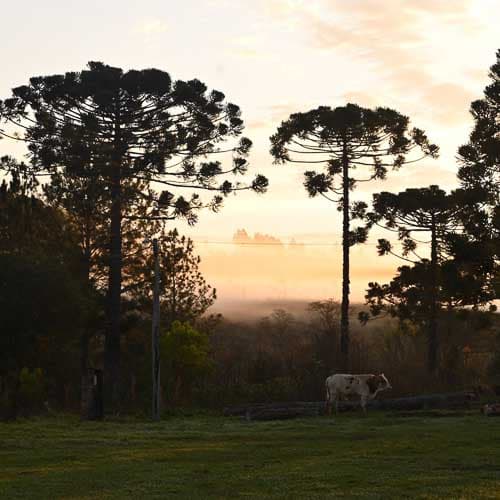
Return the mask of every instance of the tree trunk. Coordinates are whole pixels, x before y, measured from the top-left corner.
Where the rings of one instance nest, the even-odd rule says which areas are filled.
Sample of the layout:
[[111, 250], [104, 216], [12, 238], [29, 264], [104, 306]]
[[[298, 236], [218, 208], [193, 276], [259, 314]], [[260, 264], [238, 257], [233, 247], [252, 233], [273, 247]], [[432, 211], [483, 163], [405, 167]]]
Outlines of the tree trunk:
[[81, 360], [80, 358], [81, 366], [81, 373], [80, 380], [81, 378], [80, 397], [80, 414], [82, 419], [86, 419], [88, 414], [88, 384], [89, 352], [89, 341], [90, 337], [89, 332], [85, 329], [81, 336]]
[[177, 375], [175, 379], [174, 390], [173, 405], [176, 406], [180, 405], [182, 401], [181, 400], [181, 390], [182, 380], [180, 375]]
[[131, 374], [130, 385], [130, 399], [133, 404], [135, 404], [137, 400], [137, 378], [134, 372]]
[[71, 406], [71, 384], [67, 383], [63, 385], [64, 397], [64, 409], [69, 410]]
[[428, 366], [429, 372], [434, 373], [437, 367], [438, 340], [437, 325], [438, 304], [437, 289], [438, 258], [437, 249], [437, 241], [435, 217], [433, 213], [432, 217], [431, 234], [431, 280], [430, 303], [429, 329], [428, 334]]
[[348, 370], [349, 366], [349, 295], [350, 285], [349, 276], [350, 272], [349, 268], [350, 264], [349, 257], [350, 248], [349, 233], [349, 168], [346, 143], [343, 147], [342, 167], [343, 171], [342, 177], [343, 181], [343, 218], [342, 239], [343, 261], [342, 297], [341, 310], [340, 335], [340, 344], [343, 370]]
[[[111, 209], [109, 271], [108, 300], [108, 325], [105, 343], [105, 381], [104, 385], [105, 395], [105, 404], [109, 405], [110, 410], [115, 413], [119, 411], [120, 387], [120, 331], [121, 309], [122, 240], [121, 229], [122, 220], [121, 177], [122, 157], [119, 118], [116, 118], [114, 143], [113, 160], [111, 167]], [[119, 108], [116, 115], [119, 116]]]
[[[81, 376], [80, 405], [80, 410], [81, 418], [85, 420], [88, 413], [88, 399], [87, 395], [88, 391], [88, 385], [89, 353], [90, 333], [89, 328], [85, 326], [80, 339], [80, 362]], [[87, 292], [90, 291], [90, 244], [88, 236], [85, 242], [85, 251], [83, 257], [83, 262], [82, 266], [83, 270], [83, 277]], [[87, 224], [87, 235], [88, 233], [88, 222]]]
[[158, 241], [155, 237], [153, 240], [154, 268], [154, 279], [153, 302], [152, 331], [152, 420], [160, 420], [160, 339], [160, 280], [159, 257]]

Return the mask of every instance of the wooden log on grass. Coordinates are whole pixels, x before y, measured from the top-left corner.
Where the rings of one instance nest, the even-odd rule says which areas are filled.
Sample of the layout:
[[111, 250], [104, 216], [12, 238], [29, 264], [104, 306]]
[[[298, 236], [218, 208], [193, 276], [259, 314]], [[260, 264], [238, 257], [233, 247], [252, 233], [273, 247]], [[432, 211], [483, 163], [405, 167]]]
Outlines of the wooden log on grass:
[[[457, 409], [470, 407], [472, 402], [477, 400], [477, 395], [469, 392], [454, 392], [456, 393], [432, 394], [393, 399], [376, 399], [368, 402], [367, 408], [388, 411], [407, 411], [433, 409]], [[324, 400], [319, 402], [284, 402], [243, 405], [225, 408], [224, 416], [244, 416], [249, 419], [260, 415], [263, 420], [266, 415], [277, 418], [281, 414], [285, 418], [293, 418], [293, 415], [300, 416], [321, 415], [325, 413], [326, 407]], [[360, 408], [360, 402], [356, 401], [339, 401], [339, 412], [352, 411]]]

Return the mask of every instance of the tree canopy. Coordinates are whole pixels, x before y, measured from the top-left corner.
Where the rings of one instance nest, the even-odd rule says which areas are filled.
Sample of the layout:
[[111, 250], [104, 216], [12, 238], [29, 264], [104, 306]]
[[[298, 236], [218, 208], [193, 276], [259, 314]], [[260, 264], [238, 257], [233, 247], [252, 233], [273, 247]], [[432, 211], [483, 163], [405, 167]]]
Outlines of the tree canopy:
[[470, 109], [471, 114], [474, 120], [474, 127], [470, 135], [469, 142], [458, 149], [460, 165], [458, 176], [463, 188], [475, 188], [488, 194], [490, 205], [498, 209], [500, 202], [500, 65], [500, 48], [496, 54], [496, 62], [491, 66], [489, 74], [491, 81], [484, 90], [484, 98], [472, 102]]
[[458, 149], [459, 168], [458, 177], [463, 189], [470, 193], [471, 198], [465, 206], [463, 221], [465, 229], [464, 234], [455, 239], [453, 251], [457, 259], [473, 267], [483, 275], [486, 283], [495, 289], [497, 298], [500, 294], [500, 144], [500, 49], [496, 55], [496, 62], [491, 66], [489, 74], [491, 81], [484, 90], [484, 98], [472, 102], [470, 111], [474, 121], [474, 127], [469, 138], [469, 142]]
[[[164, 324], [169, 325], [174, 321], [184, 322], [188, 321], [192, 322], [201, 317], [216, 300], [216, 290], [209, 285], [204, 278], [199, 268], [201, 260], [195, 253], [193, 241], [189, 238], [180, 235], [176, 229], [168, 232], [164, 232], [159, 239], [160, 283], [160, 305]], [[138, 297], [151, 297], [152, 270], [155, 269], [150, 255], [144, 262], [141, 270], [143, 275], [140, 279], [141, 287], [137, 289]]]
[[[223, 144], [229, 139], [236, 139], [242, 134], [243, 124], [238, 106], [226, 102], [223, 92], [211, 91], [200, 80], [172, 81], [168, 73], [155, 69], [125, 71], [97, 62], [90, 62], [88, 68], [80, 72], [31, 78], [29, 84], [13, 89], [13, 96], [3, 101], [0, 108], [2, 119], [20, 129], [19, 139], [28, 141], [32, 161], [36, 170], [62, 168], [84, 177], [101, 174], [105, 178], [112, 177], [114, 168], [113, 160], [120, 159], [121, 177], [154, 180], [171, 189], [185, 187], [212, 190], [224, 194], [244, 187], [227, 181], [215, 186], [215, 180], [222, 174], [241, 174], [246, 172], [248, 164], [245, 158], [251, 146], [251, 140], [243, 138], [231, 145]], [[171, 217], [184, 216], [194, 223], [196, 217], [195, 212], [200, 205], [199, 195], [188, 199], [164, 191], [152, 202], [153, 216]], [[232, 164], [225, 169], [219, 160], [205, 161], [207, 155], [232, 152]], [[264, 177], [258, 176], [249, 187], [259, 191], [265, 189], [266, 183]], [[220, 206], [221, 198], [217, 195], [209, 205], [214, 208]]]
[[[106, 392], [115, 409], [119, 402], [120, 356], [120, 330], [123, 254], [122, 243], [122, 221], [127, 218], [165, 221], [182, 217], [194, 225], [202, 208], [219, 209], [225, 196], [233, 192], [248, 189], [264, 193], [268, 181], [261, 174], [246, 184], [230, 181], [227, 176], [246, 174], [248, 167], [247, 157], [252, 141], [242, 136], [243, 124], [239, 107], [226, 101], [223, 92], [210, 90], [198, 79], [173, 81], [168, 73], [155, 69], [125, 71], [99, 62], [90, 62], [86, 70], [31, 78], [28, 84], [12, 89], [13, 96], [0, 103], [0, 119], [16, 129], [15, 135], [2, 129], [1, 135], [27, 142], [34, 174], [61, 172], [86, 179], [91, 176], [105, 186], [109, 202], [109, 258], [106, 351]], [[130, 211], [135, 199], [148, 200], [146, 213]], [[230, 155], [229, 164], [225, 166], [219, 159], [224, 152]], [[216, 193], [206, 200], [198, 191]], [[162, 189], [151, 190], [153, 183]], [[187, 189], [188, 195], [180, 194]]]
[[[449, 194], [434, 185], [424, 188], [411, 188], [399, 193], [382, 192], [374, 195], [372, 211], [367, 216], [369, 226], [375, 224], [395, 233], [403, 248], [400, 255], [394, 251], [392, 243], [387, 239], [378, 239], [378, 255], [392, 254], [413, 264], [398, 268], [398, 273], [387, 286], [371, 282], [365, 297], [374, 318], [383, 311], [403, 321], [410, 320], [417, 324], [425, 325], [428, 341], [428, 365], [431, 372], [436, 369], [439, 349], [438, 321], [441, 308], [476, 306], [492, 299], [491, 291], [484, 287], [482, 277], [477, 268], [473, 270], [462, 265], [451, 254], [450, 248], [457, 244], [457, 237], [465, 232], [462, 223], [465, 204], [470, 195], [462, 190], [457, 190]], [[367, 313], [359, 313], [363, 323], [369, 319]], [[424, 244], [424, 255], [418, 248]]]
[[[349, 340], [349, 266], [349, 247], [355, 244], [364, 242], [367, 237], [366, 227], [360, 226], [352, 231], [349, 221], [365, 216], [367, 205], [363, 202], [350, 203], [350, 193], [358, 183], [379, 179], [385, 179], [389, 168], [398, 169], [406, 163], [415, 162], [427, 156], [434, 157], [438, 155], [438, 147], [430, 143], [425, 133], [417, 128], [410, 128], [409, 118], [392, 109], [380, 107], [371, 110], [354, 104], [333, 108], [322, 106], [307, 112], [293, 114], [278, 127], [277, 131], [271, 138], [271, 151], [276, 163], [286, 163], [315, 164], [323, 167], [323, 172], [306, 171], [304, 184], [311, 198], [319, 195], [337, 204], [339, 211], [343, 211], [343, 276], [341, 318], [341, 351], [344, 357], [344, 364], [347, 365]], [[410, 155], [414, 150], [420, 152], [419, 156]]]

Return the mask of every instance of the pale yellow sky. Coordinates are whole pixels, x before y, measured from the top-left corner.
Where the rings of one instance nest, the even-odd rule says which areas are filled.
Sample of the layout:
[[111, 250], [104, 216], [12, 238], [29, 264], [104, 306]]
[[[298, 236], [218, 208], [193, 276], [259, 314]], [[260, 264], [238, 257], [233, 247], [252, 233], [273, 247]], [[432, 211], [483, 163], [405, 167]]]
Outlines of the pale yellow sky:
[[[296, 234], [298, 240], [313, 243], [339, 243], [339, 212], [325, 200], [309, 199], [302, 186], [302, 168], [272, 165], [268, 138], [287, 115], [321, 105], [338, 106], [350, 101], [367, 106], [388, 105], [410, 116], [414, 125], [424, 128], [441, 149], [441, 157], [402, 169], [384, 182], [361, 186], [354, 198], [369, 199], [372, 192], [435, 184], [450, 188], [455, 185], [457, 147], [466, 141], [472, 122], [467, 112], [471, 100], [479, 98], [488, 79], [487, 74], [499, 46], [498, 25], [500, 2], [492, 0], [185, 0], [181, 2], [118, 0], [99, 1], [27, 0], [21, 4], [11, 3], [2, 6], [2, 61], [4, 70], [0, 75], [0, 96], [7, 96], [12, 87], [25, 83], [30, 76], [82, 69], [90, 59], [125, 68], [157, 67], [170, 72], [173, 78], [201, 78], [209, 87], [222, 90], [229, 100], [241, 106], [247, 127], [245, 133], [255, 142], [250, 158], [252, 170], [264, 173], [271, 181], [267, 195], [244, 194], [229, 198], [221, 214], [202, 214], [196, 228], [177, 227], [197, 241], [229, 241], [237, 228], [273, 234], [287, 241]], [[221, 300], [255, 296], [320, 298], [340, 295], [340, 259], [338, 244], [331, 247], [308, 247], [301, 259], [285, 250], [279, 258], [263, 258], [257, 247], [246, 261], [234, 257], [236, 250], [229, 245], [199, 244], [206, 276], [219, 289]], [[361, 300], [368, 281], [389, 279], [396, 263], [376, 255], [374, 235], [365, 247], [353, 250], [353, 300]], [[0, 154], [21, 154], [22, 150], [0, 140]], [[276, 264], [264, 267], [265, 260]]]

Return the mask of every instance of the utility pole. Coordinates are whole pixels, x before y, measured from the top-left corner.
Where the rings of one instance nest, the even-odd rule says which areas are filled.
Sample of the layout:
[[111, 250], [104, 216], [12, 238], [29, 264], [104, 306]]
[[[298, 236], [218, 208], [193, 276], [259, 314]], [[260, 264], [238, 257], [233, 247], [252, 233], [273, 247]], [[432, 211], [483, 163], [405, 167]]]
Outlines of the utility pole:
[[152, 331], [152, 420], [156, 421], [160, 420], [160, 361], [159, 338], [160, 308], [160, 279], [159, 258], [158, 239], [154, 238], [152, 241], [154, 260], [154, 277], [153, 300]]

